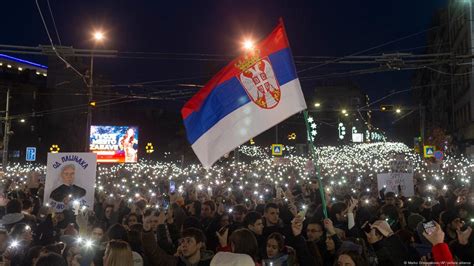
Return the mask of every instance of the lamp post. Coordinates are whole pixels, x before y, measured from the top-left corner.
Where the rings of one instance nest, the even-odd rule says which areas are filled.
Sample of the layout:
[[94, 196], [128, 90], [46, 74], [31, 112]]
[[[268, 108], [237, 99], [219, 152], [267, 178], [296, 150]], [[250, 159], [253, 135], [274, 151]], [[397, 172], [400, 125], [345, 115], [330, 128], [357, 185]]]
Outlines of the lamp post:
[[93, 33], [94, 46], [91, 53], [90, 71], [89, 75], [88, 94], [88, 108], [87, 117], [85, 143], [85, 151], [87, 152], [89, 151], [89, 147], [90, 129], [92, 121], [92, 107], [91, 103], [93, 98], [93, 77], [94, 55], [94, 50], [97, 43], [103, 41], [105, 38], [104, 33], [100, 31], [97, 31]]

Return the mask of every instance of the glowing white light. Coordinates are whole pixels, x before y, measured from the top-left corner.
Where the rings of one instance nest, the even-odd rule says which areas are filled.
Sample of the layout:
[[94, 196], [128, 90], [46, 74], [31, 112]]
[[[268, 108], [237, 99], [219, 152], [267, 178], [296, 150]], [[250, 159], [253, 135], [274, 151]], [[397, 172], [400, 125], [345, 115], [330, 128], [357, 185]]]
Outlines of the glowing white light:
[[15, 248], [19, 246], [19, 242], [17, 240], [13, 240], [10, 245], [10, 247]]
[[253, 48], [254, 46], [254, 45], [253, 41], [247, 39], [247, 40], [244, 41], [243, 45], [244, 49], [249, 50]]

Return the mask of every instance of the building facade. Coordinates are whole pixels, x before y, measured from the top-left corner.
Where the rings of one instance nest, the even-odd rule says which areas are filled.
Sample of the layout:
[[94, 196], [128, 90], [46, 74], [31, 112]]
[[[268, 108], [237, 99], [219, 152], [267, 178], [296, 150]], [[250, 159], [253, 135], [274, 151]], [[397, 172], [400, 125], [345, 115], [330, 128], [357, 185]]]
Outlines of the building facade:
[[468, 150], [470, 146], [474, 144], [474, 86], [473, 59], [472, 55], [474, 32], [474, 23], [471, 18], [474, 11], [472, 1], [450, 0], [447, 8], [436, 13], [433, 20], [433, 30], [429, 30], [426, 54], [436, 54], [438, 59], [436, 62], [427, 64], [415, 72], [413, 83], [414, 94], [425, 114], [419, 117], [425, 121], [425, 134], [428, 138], [431, 132], [436, 128], [444, 129], [453, 139], [461, 151]]
[[[41, 116], [39, 111], [43, 108], [40, 100], [46, 89], [47, 71], [47, 67], [43, 65], [8, 55], [0, 54], [0, 118], [2, 124], [0, 148], [0, 157], [3, 157], [3, 152], [5, 145], [8, 147], [7, 154], [9, 160], [18, 161], [24, 161], [25, 151], [25, 147], [35, 147], [39, 149], [45, 145], [40, 131], [42, 123]], [[6, 118], [6, 109], [7, 101], [9, 101], [9, 112], [8, 121]], [[5, 129], [8, 122], [9, 128], [8, 133]], [[7, 91], [10, 96], [7, 100]], [[9, 141], [5, 142], [6, 138]]]

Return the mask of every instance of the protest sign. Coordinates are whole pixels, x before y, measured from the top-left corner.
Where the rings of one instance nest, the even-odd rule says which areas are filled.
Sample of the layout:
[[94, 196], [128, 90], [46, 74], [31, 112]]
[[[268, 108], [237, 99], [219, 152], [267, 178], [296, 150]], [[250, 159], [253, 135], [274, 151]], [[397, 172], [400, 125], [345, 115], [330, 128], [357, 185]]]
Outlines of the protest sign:
[[44, 203], [54, 208], [57, 212], [61, 212], [68, 206], [76, 205], [74, 208], [81, 206], [92, 208], [94, 201], [94, 188], [96, 173], [96, 154], [92, 153], [49, 153], [47, 160], [47, 169], [44, 196]]
[[[377, 182], [379, 191], [385, 187], [385, 192], [394, 192], [394, 193], [402, 196], [409, 197], [414, 196], [414, 192], [413, 173], [381, 173], [377, 175]], [[399, 192], [399, 185], [401, 190]]]

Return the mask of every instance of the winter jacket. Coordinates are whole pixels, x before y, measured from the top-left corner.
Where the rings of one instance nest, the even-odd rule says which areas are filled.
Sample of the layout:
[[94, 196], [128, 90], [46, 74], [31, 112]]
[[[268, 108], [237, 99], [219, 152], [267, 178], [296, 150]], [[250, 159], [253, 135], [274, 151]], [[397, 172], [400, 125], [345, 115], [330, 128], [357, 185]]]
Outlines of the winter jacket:
[[378, 259], [379, 265], [396, 265], [396, 266], [400, 265], [404, 265], [404, 261], [411, 261], [408, 251], [396, 234], [391, 236], [383, 239], [373, 244], [372, 245], [376, 253]]
[[194, 264], [192, 264], [185, 258], [181, 256], [179, 259], [177, 266], [209, 266], [214, 254], [213, 252], [208, 250], [203, 250], [205, 251], [201, 251], [201, 258], [199, 262]]
[[142, 240], [143, 242], [145, 255], [149, 258], [150, 265], [157, 266], [209, 266], [213, 256], [213, 251], [201, 251], [201, 260], [196, 264], [192, 264], [187, 261], [184, 257], [178, 257], [168, 254], [162, 249], [158, 246], [156, 238], [152, 231], [144, 231], [142, 235]]
[[438, 262], [436, 265], [440, 265], [438, 264], [440, 262], [442, 262], [441, 265], [446, 265], [445, 261], [446, 262], [452, 262], [454, 261], [451, 253], [447, 244], [445, 243], [440, 243], [432, 247], [432, 251], [434, 260], [436, 262]]
[[296, 258], [300, 266], [310, 265], [313, 266], [315, 265], [315, 258], [312, 257], [308, 247], [305, 240], [303, 236], [299, 235], [300, 236], [290, 236], [287, 241], [288, 245], [292, 247], [296, 252]]
[[[179, 232], [175, 225], [173, 224], [162, 224], [158, 226], [157, 237], [159, 246], [169, 254], [175, 254], [177, 249], [178, 243], [177, 243], [180, 236]], [[169, 237], [168, 239], [168, 235], [169, 233]]]
[[474, 261], [474, 233], [471, 233], [471, 235], [467, 244], [465, 245], [461, 245], [458, 241], [458, 240], [453, 241], [449, 246], [451, 251], [453, 255], [457, 257], [460, 261], [465, 262], [469, 262], [473, 263]]

